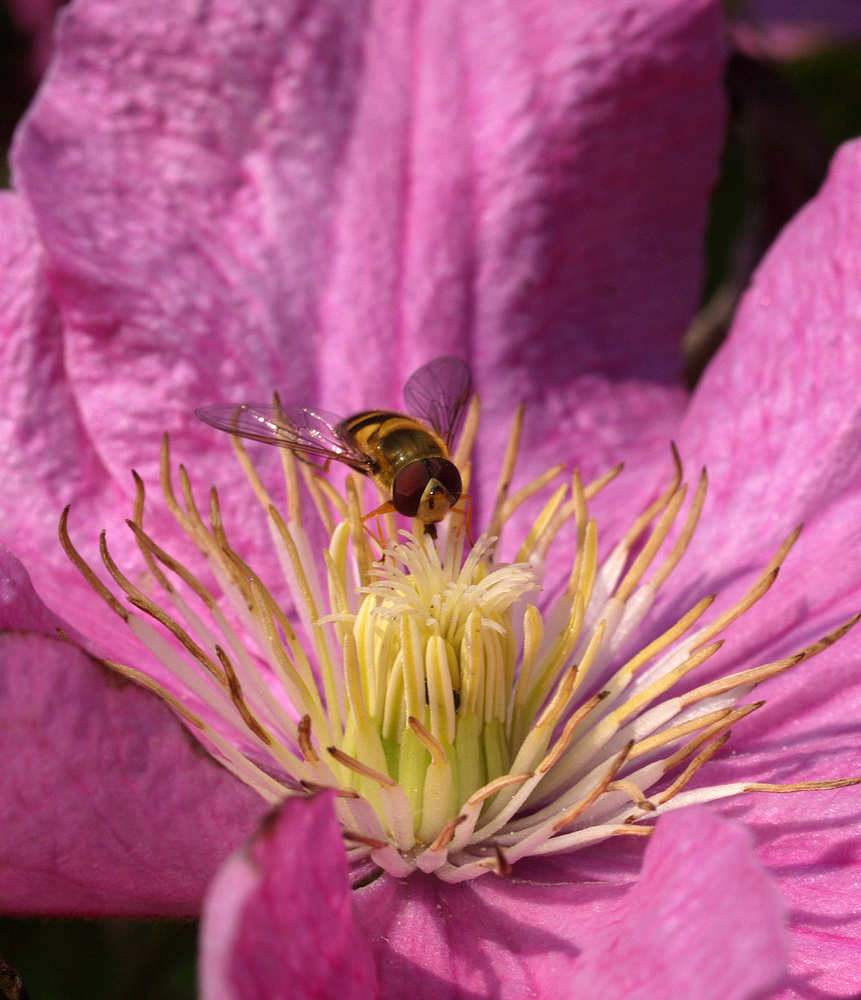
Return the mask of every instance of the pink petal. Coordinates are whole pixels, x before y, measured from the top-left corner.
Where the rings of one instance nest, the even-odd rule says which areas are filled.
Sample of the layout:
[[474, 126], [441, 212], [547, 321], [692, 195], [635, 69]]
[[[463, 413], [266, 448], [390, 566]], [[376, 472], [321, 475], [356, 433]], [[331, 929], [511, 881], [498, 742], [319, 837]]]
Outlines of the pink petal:
[[836, 501], [844, 503], [843, 520], [848, 530], [853, 516], [845, 505], [861, 486], [861, 412], [858, 405], [858, 386], [861, 375], [861, 322], [856, 305], [861, 291], [861, 251], [857, 237], [861, 216], [861, 141], [844, 146], [836, 155], [823, 190], [789, 225], [767, 255], [743, 301], [728, 342], [708, 370], [690, 405], [678, 442], [688, 461], [705, 462], [709, 468], [712, 503], [722, 510], [722, 523], [712, 525], [698, 540], [704, 551], [715, 550], [716, 537], [721, 535], [720, 558], [724, 566], [744, 553], [761, 552], [778, 540], [782, 532], [802, 520], [814, 519]]
[[392, 1000], [420, 995], [436, 998], [506, 998], [616, 997], [670, 1000], [752, 998], [779, 982], [785, 970], [783, 906], [742, 830], [696, 808], [662, 818], [647, 852], [640, 880], [629, 890], [596, 879], [588, 865], [578, 868], [575, 858], [516, 867], [511, 879], [486, 878], [450, 887], [431, 877], [414, 876], [402, 882], [385, 877], [356, 893], [361, 916], [373, 945], [383, 997]]
[[5, 913], [89, 915], [192, 915], [198, 910], [206, 884], [227, 853], [247, 835], [262, 813], [263, 802], [207, 756], [157, 697], [117, 678], [67, 641], [7, 632], [0, 637], [0, 710], [5, 723], [0, 728], [0, 759], [8, 763], [0, 772], [0, 900]]
[[[783, 657], [846, 621], [860, 609], [861, 568], [854, 554], [861, 539], [861, 412], [857, 388], [861, 380], [861, 321], [856, 304], [861, 298], [861, 254], [857, 237], [861, 222], [861, 141], [839, 151], [823, 190], [786, 229], [754, 277], [729, 340], [704, 377], [685, 418], [679, 440], [682, 453], [708, 466], [710, 491], [702, 521], [677, 574], [677, 587], [694, 599], [717, 587], [725, 589], [720, 605], [741, 593], [790, 529], [803, 521], [805, 527], [771, 592], [730, 631], [731, 643], [712, 662], [720, 669]], [[768, 713], [751, 721], [751, 731], [762, 731], [761, 726], [789, 724], [806, 711], [828, 710], [835, 721], [853, 704], [861, 630], [854, 630], [837, 647], [766, 685], [761, 692], [772, 701]], [[826, 752], [828, 736], [811, 723], [812, 740]]]
[[[0, 482], [0, 537], [23, 559], [40, 597], [55, 609], [63, 609], [71, 624], [63, 629], [86, 634], [91, 642], [117, 658], [129, 649], [129, 634], [72, 565], [59, 546], [57, 526], [63, 506], [72, 505], [68, 525], [76, 545], [92, 565], [99, 565], [98, 536], [106, 528], [112, 552], [119, 563], [127, 567], [141, 562], [132, 535], [123, 521], [131, 513], [134, 488], [128, 465], [116, 482], [101, 460], [98, 438], [101, 421], [89, 428], [81, 421], [74, 383], [68, 378], [63, 316], [48, 288], [44, 250], [38, 240], [28, 208], [20, 196], [0, 192], [0, 275], [0, 369], [4, 404], [0, 416]], [[187, 559], [190, 546], [179, 538], [173, 521], [148, 506], [147, 526], [169, 540], [175, 556]]]
[[4, 471], [7, 477], [3, 490], [4, 518], [15, 515], [23, 530], [31, 529], [36, 521], [31, 503], [35, 486], [57, 503], [61, 505], [87, 488], [94, 492], [106, 477], [76, 411], [74, 396], [63, 361], [63, 325], [59, 309], [46, 284], [45, 256], [37, 238], [29, 209], [20, 197], [4, 191], [0, 195], [0, 219], [4, 236], [0, 249], [0, 271], [4, 276], [0, 289], [0, 346], [5, 390], [2, 417]]
[[[682, 453], [708, 465], [712, 493], [698, 534], [678, 573], [693, 600], [719, 583], [737, 593], [748, 584], [783, 535], [803, 519], [805, 528], [769, 595], [730, 630], [730, 642], [714, 660], [715, 669], [751, 665], [784, 656], [823, 635], [861, 610], [861, 569], [856, 555], [861, 538], [861, 414], [857, 387], [861, 381], [861, 252], [858, 245], [861, 142], [840, 149], [823, 190], [784, 231], [755, 276], [727, 344], [712, 364], [693, 399], [679, 438]], [[810, 989], [846, 994], [861, 981], [858, 942], [861, 932], [855, 901], [860, 852], [855, 834], [861, 793], [853, 787], [828, 793], [751, 797], [742, 804], [722, 807], [741, 816], [758, 832], [762, 857], [773, 867], [793, 908], [793, 996], [811, 996]], [[725, 780], [800, 781], [861, 775], [856, 722], [861, 706], [857, 664], [861, 653], [861, 631], [855, 629], [835, 647], [756, 690], [769, 704], [736, 728], [729, 755], [700, 776], [703, 783]]]
[[786, 964], [784, 907], [773, 884], [753, 852], [746, 830], [723, 822], [704, 810], [692, 809], [661, 819], [645, 856], [642, 875], [626, 899], [626, 911], [618, 923], [605, 929], [585, 947], [577, 964], [577, 995], [672, 1000], [739, 1000], [757, 997], [784, 979]]
[[[49, 261], [51, 289], [64, 309], [66, 362], [77, 402], [111, 478], [123, 483], [130, 463], [151, 480], [164, 427], [197, 459], [206, 482], [222, 457], [210, 430], [194, 423], [192, 410], [208, 400], [268, 398], [271, 391], [345, 412], [369, 403], [396, 402], [405, 377], [422, 359], [449, 351], [472, 353], [497, 417], [510, 414], [512, 398], [589, 400], [594, 421], [547, 411], [570, 453], [619, 447], [619, 435], [587, 441], [590, 426], [609, 427], [624, 405], [608, 385], [574, 385], [583, 372], [668, 382], [677, 370], [677, 340], [699, 295], [699, 242], [722, 131], [721, 38], [717, 4], [704, 0], [667, 2], [540, 0], [497, 3], [491, 13], [453, 1], [414, 8], [224, 1], [202, 17], [192, 0], [150, 3], [83, 0], [63, 18], [54, 70], [17, 140], [15, 177], [32, 206]], [[622, 436], [640, 442], [644, 423], [630, 419]], [[656, 406], [678, 416], [678, 392]], [[545, 427], [538, 420], [530, 433], [543, 443]]]
[[[712, 660], [709, 669], [724, 671], [785, 656], [825, 634], [858, 612], [861, 569], [853, 554], [861, 540], [861, 414], [857, 391], [861, 378], [861, 322], [856, 305], [861, 295], [861, 258], [857, 238], [861, 220], [858, 197], [861, 186], [861, 141], [839, 151], [823, 190], [786, 229], [757, 272], [727, 343], [713, 362], [693, 398], [679, 434], [679, 447], [690, 469], [705, 463], [709, 474], [709, 495], [701, 522], [657, 617], [676, 613], [710, 591], [721, 591], [714, 613], [742, 594], [789, 531], [804, 521], [804, 529], [770, 593], [729, 630], [730, 643]], [[814, 661], [771, 682], [761, 691], [765, 697], [786, 699], [782, 716], [793, 715], [855, 683], [851, 664], [861, 642], [861, 631], [856, 631]]]
[[310, 800], [289, 800], [267, 820], [247, 849], [231, 858], [213, 883], [205, 905], [201, 947], [200, 973], [203, 1000], [326, 1000], [371, 1000], [379, 994], [369, 948], [356, 923], [341, 832], [328, 797], [320, 796]]
[[[724, 804], [722, 811], [741, 818], [756, 836], [758, 854], [773, 873], [791, 909], [793, 991], [786, 996], [837, 995], [848, 995], [861, 981], [861, 917], [857, 904], [858, 875], [861, 870], [861, 841], [858, 834], [858, 819], [861, 814], [861, 787], [779, 795], [757, 794]], [[790, 683], [763, 685], [754, 695], [768, 697], [768, 704], [735, 728], [727, 757], [712, 762], [702, 774], [702, 783], [744, 781], [791, 782], [861, 776], [861, 757], [855, 720], [861, 715], [861, 684], [858, 677], [859, 640], [851, 635], [831, 650], [798, 668]]]
[[68, 624], [47, 608], [34, 591], [28, 575], [20, 561], [4, 546], [0, 545], [0, 633], [11, 630], [20, 630], [39, 633], [55, 638], [60, 630], [79, 639]]
[[[0, 369], [3, 381], [3, 406], [0, 415], [0, 475], [4, 484], [0, 496], [0, 521], [4, 541], [25, 557], [43, 596], [63, 595], [86, 607], [88, 589], [58, 548], [56, 526], [62, 506], [76, 499], [83, 502], [82, 510], [118, 504], [121, 494], [113, 488], [87, 431], [82, 423], [65, 365], [62, 317], [46, 285], [44, 254], [36, 236], [29, 211], [21, 198], [9, 193], [0, 193], [0, 275]], [[102, 523], [88, 521], [90, 534], [97, 536]], [[56, 588], [58, 564], [63, 582]]]

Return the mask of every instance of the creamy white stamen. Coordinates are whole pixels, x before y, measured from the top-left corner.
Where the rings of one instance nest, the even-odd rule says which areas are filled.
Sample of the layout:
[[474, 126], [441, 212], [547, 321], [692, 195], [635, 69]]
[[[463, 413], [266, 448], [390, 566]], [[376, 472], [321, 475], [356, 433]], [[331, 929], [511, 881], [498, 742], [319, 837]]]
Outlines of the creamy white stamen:
[[[671, 809], [750, 791], [796, 791], [853, 784], [858, 778], [781, 786], [746, 783], [687, 787], [691, 779], [723, 745], [733, 724], [763, 703], [739, 704], [758, 683], [800, 663], [840, 638], [856, 619], [791, 657], [703, 684], [678, 686], [721, 647], [717, 637], [767, 591], [798, 533], [790, 537], [748, 593], [715, 620], [699, 625], [713, 598], [701, 598], [671, 627], [639, 648], [635, 638], [649, 610], [690, 543], [706, 494], [704, 474], [683, 517], [687, 496], [678, 459], [674, 479], [600, 565], [597, 528], [587, 504], [619, 470], [584, 488], [578, 475], [554, 491], [524, 538], [514, 563], [496, 562], [497, 539], [518, 507], [560, 474], [553, 468], [510, 497], [508, 493], [523, 417], [518, 412], [488, 532], [469, 545], [461, 501], [435, 543], [420, 524], [398, 535], [390, 515], [381, 522], [381, 547], [360, 524], [360, 486], [350, 481], [346, 499], [284, 452], [289, 500], [285, 518], [273, 502], [237, 439], [234, 445], [264, 511], [284, 580], [264, 582], [231, 546], [222, 525], [218, 495], [212, 490], [208, 521], [198, 511], [188, 477], [180, 467], [181, 503], [174, 492], [166, 443], [161, 485], [179, 525], [203, 552], [216, 585], [209, 587], [156, 543], [143, 528], [143, 483], [130, 525], [160, 593], [157, 600], [120, 572], [102, 539], [102, 561], [135, 612], [127, 609], [76, 552], [68, 536], [64, 511], [60, 531], [66, 551], [90, 583], [178, 681], [173, 693], [131, 667], [111, 662], [110, 667], [157, 692], [198, 732], [212, 754], [270, 803], [323, 788], [337, 789], [336, 806], [351, 859], [367, 858], [397, 877], [418, 869], [455, 882], [493, 871], [504, 874], [522, 857], [569, 851], [616, 835], [649, 835], [655, 817]], [[576, 527], [577, 549], [563, 592], [549, 607], [542, 595], [542, 571], [560, 529], [569, 520]], [[330, 540], [325, 551], [315, 554], [299, 502], [299, 471], [303, 474]], [[457, 461], [468, 482], [468, 443], [474, 439], [478, 408], [473, 407]], [[296, 615], [289, 618], [271, 593], [287, 586]]]

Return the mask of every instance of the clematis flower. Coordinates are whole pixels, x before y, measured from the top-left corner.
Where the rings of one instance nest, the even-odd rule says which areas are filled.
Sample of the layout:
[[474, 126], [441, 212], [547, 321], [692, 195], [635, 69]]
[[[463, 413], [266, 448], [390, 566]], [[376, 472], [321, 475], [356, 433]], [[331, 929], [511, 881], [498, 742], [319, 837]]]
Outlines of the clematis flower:
[[[368, 405], [394, 405], [405, 375], [434, 354], [468, 354], [485, 404], [470, 485], [477, 535], [489, 524], [492, 490], [516, 398], [528, 404], [518, 471], [523, 483], [562, 460], [589, 481], [625, 458], [626, 471], [591, 501], [608, 550], [669, 476], [667, 440], [674, 437], [689, 469], [707, 463], [712, 487], [688, 550], [637, 629], [648, 643], [701, 597], [720, 589], [714, 616], [735, 604], [797, 522], [808, 522], [769, 593], [732, 626], [729, 644], [711, 659], [716, 676], [785, 658], [831, 632], [857, 612], [857, 453], [858, 149], [841, 153], [825, 191], [777, 244], [748, 297], [733, 336], [690, 402], [675, 383], [675, 344], [696, 299], [698, 238], [719, 138], [720, 25], [711, 3], [506, 4], [489, 16], [468, 5], [393, 10], [229, 3], [203, 14], [180, 2], [144, 14], [125, 4], [82, 2], [65, 17], [50, 78], [17, 141], [16, 195], [3, 198], [4, 436], [3, 540], [25, 561], [39, 598], [13, 555], [3, 557], [4, 756], [21, 764], [4, 775], [2, 897], [11, 912], [189, 914], [227, 852], [207, 904], [202, 973], [206, 995], [229, 997], [330, 983], [359, 995], [506, 996], [610, 992], [631, 996], [754, 996], [779, 984], [784, 968], [783, 911], [743, 832], [717, 814], [743, 818], [790, 906], [791, 996], [852, 991], [858, 980], [853, 789], [746, 798], [660, 817], [648, 848], [612, 840], [455, 885], [423, 872], [386, 874], [352, 893], [335, 805], [325, 798], [290, 799], [258, 829], [266, 801], [197, 748], [166, 707], [139, 687], [118, 687], [93, 656], [129, 664], [216, 732], [158, 657], [130, 643], [128, 629], [63, 556], [53, 538], [57, 511], [71, 501], [75, 543], [92, 565], [101, 528], [132, 586], [149, 590], [148, 569], [122, 519], [132, 507], [127, 468], [152, 485], [164, 428], [200, 483], [217, 483], [230, 545], [263, 581], [278, 579], [272, 543], [249, 511], [240, 473], [189, 414], [209, 400], [266, 398], [271, 391], [349, 413]], [[756, 691], [768, 704], [735, 725], [732, 754], [714, 758], [694, 776], [692, 787], [825, 781], [860, 773], [855, 739], [857, 638], [853, 634]], [[149, 492], [146, 532], [185, 566], [194, 552]], [[547, 589], [571, 569], [576, 531], [560, 534]], [[509, 536], [523, 537], [536, 512], [527, 505], [510, 519]]]
[[[303, 945], [282, 946], [293, 935], [273, 917], [273, 898], [291, 899], [298, 857], [283, 872], [284, 853], [272, 833], [262, 832], [245, 870], [227, 876], [210, 924], [223, 924], [222, 907], [233, 917], [233, 936], [215, 946], [203, 967], [205, 995], [242, 996], [269, 987], [273, 964], [292, 970], [309, 995], [350, 980], [359, 996], [375, 996], [378, 964], [384, 992], [405, 996], [430, 968], [415, 960], [408, 976], [392, 967], [392, 938], [376, 964], [350, 909], [342, 837], [362, 908], [379, 906], [378, 880], [418, 882], [424, 875], [454, 886], [492, 873], [509, 879], [517, 862], [571, 853], [612, 838], [651, 835], [655, 818], [683, 806], [750, 792], [825, 791], [861, 782], [855, 778], [776, 785], [747, 781], [687, 788], [730, 737], [729, 728], [763, 705], [737, 705], [756, 685], [796, 667], [843, 637], [859, 616], [792, 656], [691, 687], [685, 685], [723, 645], [713, 641], [766, 594], [795, 538], [791, 536], [747, 593], [704, 628], [698, 623], [713, 601], [704, 597], [646, 646], [634, 637], [690, 543], [707, 493], [703, 476], [683, 523], [681, 469], [599, 567], [597, 530], [586, 506], [618, 470], [585, 488], [578, 476], [553, 492], [518, 550], [515, 563], [495, 561], [512, 513], [557, 475], [559, 466], [508, 496], [522, 425], [517, 419], [502, 468], [490, 531], [469, 547], [467, 509], [457, 505], [432, 533], [415, 517], [412, 536], [378, 522], [379, 537], [367, 535], [359, 518], [361, 487], [351, 481], [345, 499], [309, 475], [308, 484], [329, 537], [321, 580], [300, 499], [298, 462], [286, 451], [287, 510], [283, 516], [239, 443], [236, 451], [266, 515], [300, 625], [301, 639], [269, 588], [230, 546], [216, 492], [211, 495], [209, 524], [202, 518], [185, 470], [181, 470], [182, 503], [174, 492], [167, 446], [163, 451], [162, 486], [177, 522], [204, 554], [217, 583], [209, 588], [145, 531], [145, 490], [140, 480], [131, 527], [158, 587], [144, 590], [121, 572], [102, 537], [101, 558], [114, 586], [107, 588], [71, 543], [65, 511], [60, 535], [71, 560], [139, 642], [184, 686], [184, 700], [133, 667], [113, 662], [106, 666], [159, 694], [198, 734], [215, 758], [273, 806], [321, 787], [337, 791], [329, 810], [311, 804], [304, 818], [288, 805], [274, 821], [288, 837], [310, 822], [306, 862], [312, 863], [311, 843], [329, 842], [329, 860], [310, 882], [330, 899], [323, 922], [310, 918]], [[576, 522], [576, 553], [565, 588], [542, 612], [533, 600], [554, 561], [554, 544], [569, 518]], [[454, 947], [421, 990], [489, 989], [488, 976], [457, 968], [462, 950]], [[508, 974], [503, 995], [522, 994], [526, 970], [549, 996], [561, 988], [544, 957]], [[241, 412], [243, 432], [256, 439], [267, 425], [294, 439], [288, 417]], [[479, 410], [474, 406], [453, 461], [468, 472]], [[781, 949], [755, 963], [753, 978], [768, 984]], [[504, 909], [531, 927], [517, 886]], [[711, 969], [713, 961], [696, 960], [722, 992], [739, 988]], [[431, 385], [430, 373], [463, 371], [444, 358], [417, 376]], [[518, 956], [525, 941], [501, 933], [507, 951]], [[587, 964], [575, 974], [579, 992], [592, 983]], [[427, 947], [435, 935], [426, 927], [409, 935]], [[319, 449], [323, 430], [315, 419], [308, 437]], [[369, 938], [389, 923], [384, 904]], [[341, 928], [333, 941], [327, 928], [335, 913]], [[342, 446], [337, 431], [328, 430], [335, 455]], [[346, 518], [334, 526], [327, 500]], [[691, 989], [684, 962], [674, 973]]]

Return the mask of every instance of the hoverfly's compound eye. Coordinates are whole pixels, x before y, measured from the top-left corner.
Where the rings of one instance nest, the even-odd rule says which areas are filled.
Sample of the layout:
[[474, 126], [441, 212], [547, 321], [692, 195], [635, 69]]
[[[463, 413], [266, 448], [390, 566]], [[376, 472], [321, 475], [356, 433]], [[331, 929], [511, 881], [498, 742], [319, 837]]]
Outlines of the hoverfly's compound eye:
[[413, 517], [417, 515], [422, 497], [430, 479], [431, 475], [426, 461], [416, 461], [411, 463], [399, 472], [395, 478], [392, 489], [392, 504], [397, 512], [404, 516]]
[[[397, 474], [392, 487], [392, 504], [397, 512], [408, 517], [417, 516], [430, 480], [436, 480], [445, 492], [450, 505], [455, 504], [462, 494], [462, 483], [459, 471], [452, 461], [440, 458], [431, 458], [416, 461], [408, 465]], [[435, 486], [435, 492], [442, 492], [439, 488]], [[433, 507], [432, 496], [429, 505]]]

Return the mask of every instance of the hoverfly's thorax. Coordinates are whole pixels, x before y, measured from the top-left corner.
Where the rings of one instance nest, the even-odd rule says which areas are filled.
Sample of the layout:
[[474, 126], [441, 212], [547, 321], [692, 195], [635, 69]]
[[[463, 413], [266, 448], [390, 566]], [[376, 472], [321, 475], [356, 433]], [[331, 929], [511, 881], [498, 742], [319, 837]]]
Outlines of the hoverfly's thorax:
[[412, 425], [393, 429], [381, 439], [380, 447], [387, 460], [398, 470], [413, 462], [428, 458], [448, 455], [445, 448], [434, 435], [413, 420], [408, 422]]
[[378, 468], [378, 475], [382, 485], [388, 489], [402, 470], [413, 463], [430, 458], [447, 458], [448, 452], [444, 442], [432, 431], [417, 420], [403, 414], [389, 411], [368, 411], [356, 415], [345, 422], [345, 428], [355, 439], [362, 450], [372, 457]]

